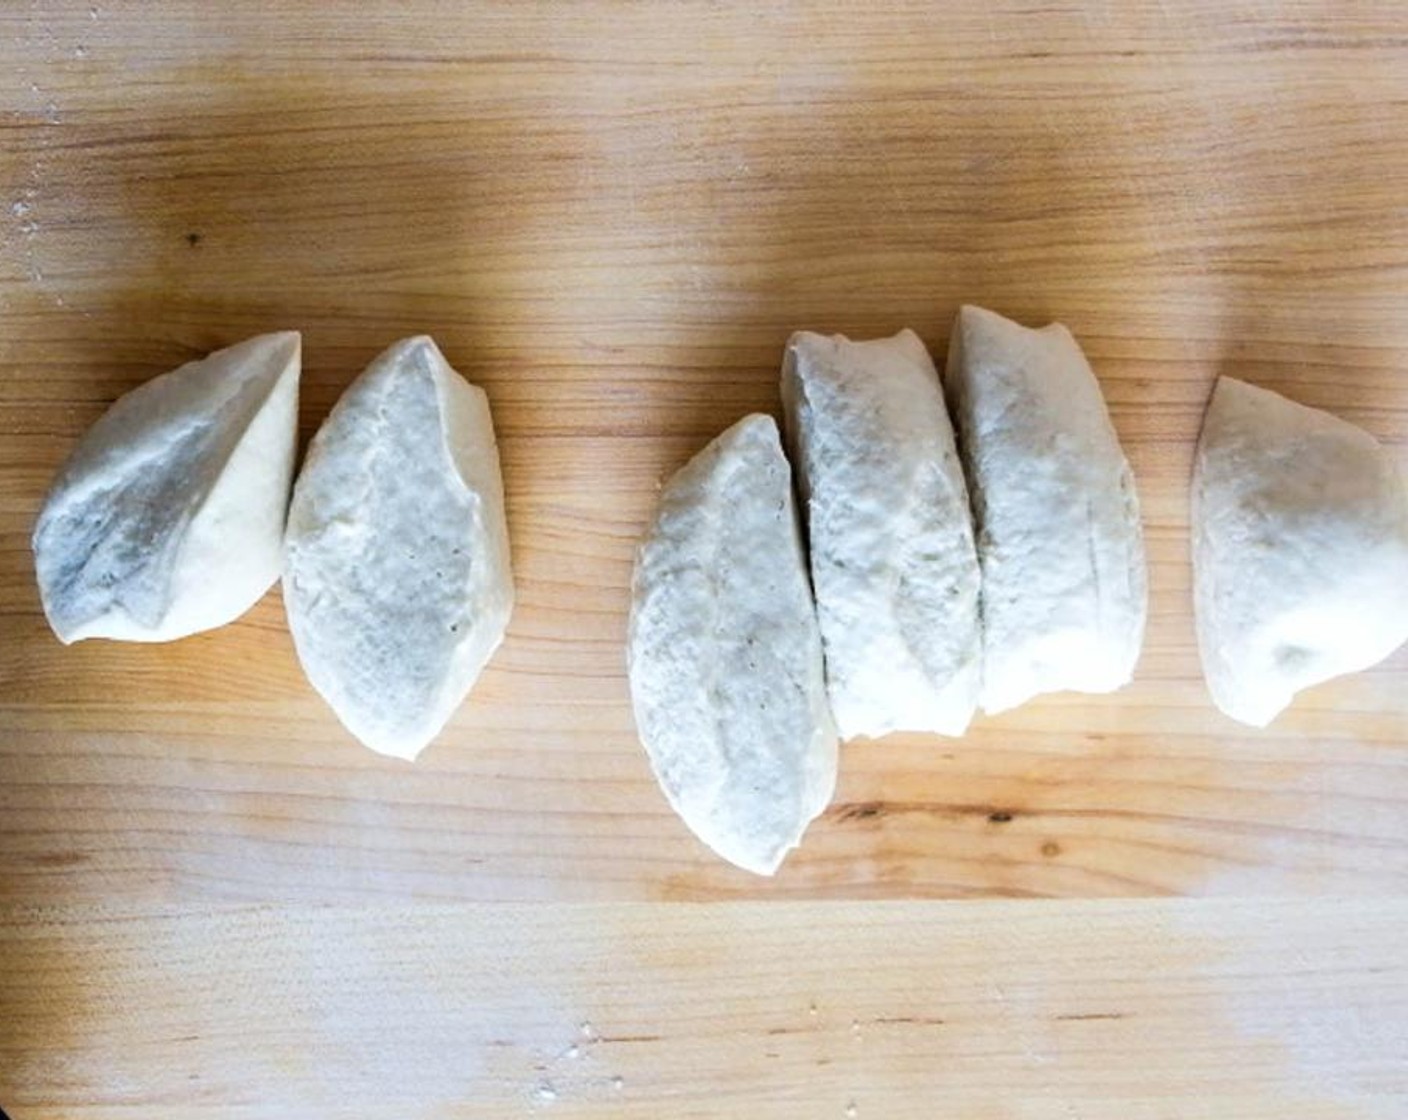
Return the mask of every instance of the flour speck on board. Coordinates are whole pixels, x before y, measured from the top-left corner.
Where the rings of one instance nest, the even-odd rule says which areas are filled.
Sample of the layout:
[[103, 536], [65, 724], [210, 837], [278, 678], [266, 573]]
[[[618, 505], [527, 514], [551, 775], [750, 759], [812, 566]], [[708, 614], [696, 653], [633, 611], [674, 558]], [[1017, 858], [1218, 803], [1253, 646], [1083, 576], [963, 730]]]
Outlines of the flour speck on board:
[[858, 1115], [858, 1108], [855, 1102], [853, 1101], [846, 1105], [844, 1112], [845, 1117], [849, 1120], [854, 1120]]
[[558, 1093], [552, 1083], [547, 1081], [543, 1081], [538, 1084], [534, 1095], [536, 1100], [543, 1103], [552, 1103], [558, 1101]]

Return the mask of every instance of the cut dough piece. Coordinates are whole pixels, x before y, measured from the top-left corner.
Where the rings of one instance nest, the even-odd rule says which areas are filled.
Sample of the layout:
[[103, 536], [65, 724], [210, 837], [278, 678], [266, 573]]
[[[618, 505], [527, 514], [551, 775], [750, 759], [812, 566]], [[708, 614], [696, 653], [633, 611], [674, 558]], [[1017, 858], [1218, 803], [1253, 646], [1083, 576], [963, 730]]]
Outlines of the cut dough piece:
[[958, 311], [944, 377], [958, 430], [973, 507], [981, 566], [984, 660], [981, 704], [989, 714], [1013, 708], [1042, 693], [1064, 690], [1097, 693], [1113, 691], [1130, 681], [1140, 650], [1146, 618], [1147, 577], [1137, 499], [1132, 474], [1112, 426], [1098, 382], [1072, 334], [1059, 323], [1031, 330], [984, 309], [967, 306]]
[[786, 347], [782, 375], [784, 414], [809, 537], [810, 565], [823, 643], [828, 696], [842, 738], [882, 736], [896, 730], [929, 731], [954, 736], [963, 734], [976, 706], [980, 676], [979, 573], [967, 493], [937, 371], [920, 338], [907, 329], [891, 338], [862, 342], [805, 332], [794, 334]]
[[837, 739], [826, 701], [820, 638], [808, 583], [789, 470], [772, 417], [751, 414], [719, 436], [674, 476], [664, 489], [659, 514], [636, 559], [628, 649], [628, 668], [636, 722], [654, 771], [672, 807], [704, 842], [726, 860], [759, 875], [771, 875], [833, 795], [837, 764]]
[[287, 332], [257, 336], [157, 377], [119, 398], [78, 443], [56, 480], [41, 511], [31, 542], [45, 615], [56, 635], [66, 644], [93, 637], [152, 642], [172, 640], [226, 624], [243, 614], [277, 581], [282, 565], [282, 536], [296, 449], [300, 335]]
[[442, 730], [503, 638], [513, 604], [508, 538], [498, 455], [487, 397], [452, 370], [430, 337], [401, 340], [380, 355], [344, 393], [313, 440], [290, 506], [284, 586], [289, 623], [304, 671], [349, 731], [374, 751], [411, 760]]
[[1205, 676], [1217, 707], [1233, 718], [1254, 726], [1266, 726], [1302, 688], [1376, 664], [1408, 639], [1408, 499], [1402, 478], [1389, 455], [1368, 433], [1334, 416], [1224, 376], [1217, 383], [1204, 420], [1196, 456], [1192, 498], [1193, 554], [1198, 643]]

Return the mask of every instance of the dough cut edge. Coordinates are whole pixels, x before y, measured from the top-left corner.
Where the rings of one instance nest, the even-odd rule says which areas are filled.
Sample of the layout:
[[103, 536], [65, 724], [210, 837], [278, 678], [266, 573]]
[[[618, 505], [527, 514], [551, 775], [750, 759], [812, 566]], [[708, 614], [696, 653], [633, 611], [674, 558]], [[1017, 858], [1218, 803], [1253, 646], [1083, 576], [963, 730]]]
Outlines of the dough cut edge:
[[449, 682], [450, 714], [425, 744], [437, 737], [466, 701], [499, 648], [503, 645], [516, 602], [516, 594], [501, 461], [491, 405], [486, 390], [468, 380], [451, 365], [430, 335], [415, 336], [409, 341], [428, 350], [435, 379], [445, 450], [466, 493], [475, 496], [474, 513], [477, 534], [484, 540], [487, 574], [480, 584], [482, 625], [477, 625], [478, 640], [462, 642], [454, 655], [467, 682], [462, 686]]
[[1218, 577], [1203, 517], [1204, 490], [1209, 448], [1208, 441], [1213, 432], [1208, 420], [1217, 420], [1214, 410], [1225, 394], [1244, 395], [1249, 401], [1253, 396], [1242, 391], [1257, 388], [1229, 377], [1219, 377], [1204, 413], [1195, 452], [1193, 481], [1190, 490], [1190, 537], [1192, 548], [1194, 625], [1203, 677], [1214, 706], [1231, 719], [1255, 728], [1265, 728], [1292, 702], [1294, 694], [1288, 691], [1284, 696], [1269, 703], [1250, 703], [1242, 697], [1236, 673], [1221, 650], [1214, 619], [1217, 614]]
[[[224, 462], [213, 486], [207, 491], [201, 504], [194, 512], [179, 554], [183, 559], [190, 553], [211, 512], [218, 513], [242, 505], [242, 498], [227, 484], [235, 481], [238, 473], [230, 471], [236, 464], [248, 462], [254, 467], [267, 466], [268, 456], [274, 453], [272, 444], [261, 449], [257, 443], [274, 429], [270, 421], [279, 419], [281, 445], [278, 449], [282, 463], [280, 489], [283, 498], [276, 509], [267, 510], [277, 523], [266, 526], [267, 533], [262, 534], [268, 552], [262, 558], [262, 573], [241, 571], [245, 564], [227, 564], [231, 577], [245, 584], [253, 595], [252, 607], [279, 581], [283, 570], [284, 551], [283, 542], [296, 465], [299, 391], [301, 378], [301, 336], [296, 332], [280, 332], [264, 337], [292, 342], [292, 348], [261, 402], [251, 415]], [[269, 411], [281, 394], [286, 395], [287, 421]], [[229, 622], [246, 612], [242, 609]]]

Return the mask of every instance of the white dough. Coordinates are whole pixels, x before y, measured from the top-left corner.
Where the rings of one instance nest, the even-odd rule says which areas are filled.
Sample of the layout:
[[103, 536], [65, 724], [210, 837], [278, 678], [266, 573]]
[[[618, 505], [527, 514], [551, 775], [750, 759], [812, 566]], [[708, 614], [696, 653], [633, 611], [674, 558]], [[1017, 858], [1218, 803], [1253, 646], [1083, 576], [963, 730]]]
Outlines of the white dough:
[[1388, 453], [1366, 432], [1336, 417], [1224, 376], [1217, 383], [1204, 420], [1195, 463], [1192, 514], [1197, 635], [1204, 672], [1216, 705], [1233, 719], [1264, 727], [1305, 687], [1376, 664], [1408, 640], [1408, 502], [1403, 479]]
[[66, 644], [93, 637], [152, 642], [171, 640], [224, 625], [247, 611], [277, 580], [282, 566], [282, 536], [296, 449], [300, 335], [288, 332], [257, 336], [155, 378], [119, 398], [77, 444], [48, 495], [32, 536], [36, 571], [45, 614], [56, 635]]
[[1147, 579], [1137, 499], [1132, 474], [1112, 426], [1098, 382], [1072, 334], [1060, 323], [1030, 330], [987, 310], [965, 306], [957, 314], [944, 378], [952, 406], [973, 507], [981, 566], [984, 660], [981, 705], [989, 714], [1013, 708], [1042, 693], [1064, 690], [1097, 693], [1113, 691], [1130, 681], [1141, 647], [1146, 615]]
[[891, 338], [860, 342], [806, 332], [793, 334], [785, 353], [782, 376], [783, 408], [808, 531], [811, 572], [824, 648], [828, 696], [841, 737], [879, 737], [896, 730], [928, 731], [954, 736], [963, 734], [976, 706], [980, 676], [979, 573], [967, 493], [937, 371], [921, 340], [907, 329]]
[[758, 875], [772, 874], [831, 798], [836, 780], [837, 739], [826, 701], [821, 644], [809, 587], [788, 467], [773, 418], [751, 414], [723, 433], [682, 468], [665, 487], [657, 520], [640, 549], [635, 567], [628, 647], [629, 677], [638, 731], [669, 802], [699, 838], [723, 858]]
[[486, 395], [457, 375], [429, 337], [420, 336], [393, 344], [346, 390], [316, 435], [296, 484], [289, 514], [284, 591], [290, 627], [304, 671], [346, 727], [366, 746], [385, 754], [412, 760], [436, 736], [464, 698], [503, 637], [514, 601], [499, 459]]

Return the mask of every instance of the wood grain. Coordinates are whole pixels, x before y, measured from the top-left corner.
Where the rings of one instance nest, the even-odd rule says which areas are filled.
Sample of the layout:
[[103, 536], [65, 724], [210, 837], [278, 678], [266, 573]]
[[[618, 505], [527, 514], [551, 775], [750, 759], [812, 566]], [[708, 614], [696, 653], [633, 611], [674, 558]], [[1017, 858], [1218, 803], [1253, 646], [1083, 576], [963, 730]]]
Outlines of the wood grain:
[[1406, 903], [1356, 903], [1106, 900], [1090, 902], [731, 903], [708, 906], [615, 905], [245, 909], [137, 914], [9, 908], [0, 921], [0, 1098], [17, 1120], [183, 1120], [192, 1117], [462, 1118], [536, 1115], [686, 1120], [700, 1117], [1027, 1120], [1390, 1120], [1408, 1109], [1408, 962], [1401, 949]]
[[[1193, 442], [1212, 378], [1226, 371], [1349, 418], [1400, 450], [1408, 447], [1408, 8], [1383, 2], [892, 5], [402, 4], [99, 4], [11, 6], [0, 14], [0, 896], [10, 902], [437, 899], [576, 900], [740, 897], [1399, 893], [1408, 888], [1408, 655], [1308, 694], [1268, 732], [1240, 729], [1210, 707], [1197, 667], [1190, 616], [1186, 494]], [[912, 325], [941, 353], [952, 313], [966, 299], [1030, 322], [1063, 319], [1087, 347], [1139, 480], [1152, 564], [1152, 622], [1136, 683], [1113, 698], [1055, 697], [977, 724], [963, 741], [906, 736], [846, 748], [837, 803], [774, 882], [758, 881], [715, 861], [667, 810], [634, 737], [621, 661], [630, 561], [662, 478], [743, 411], [776, 409], [780, 347], [798, 326], [871, 336]], [[117, 395], [188, 358], [263, 329], [305, 331], [304, 433], [372, 356], [397, 336], [429, 330], [459, 369], [489, 391], [502, 444], [520, 602], [505, 646], [450, 728], [414, 768], [374, 757], [351, 742], [300, 676], [275, 594], [233, 627], [164, 647], [58, 644], [44, 628], [27, 541], [46, 484], [74, 441]]]

